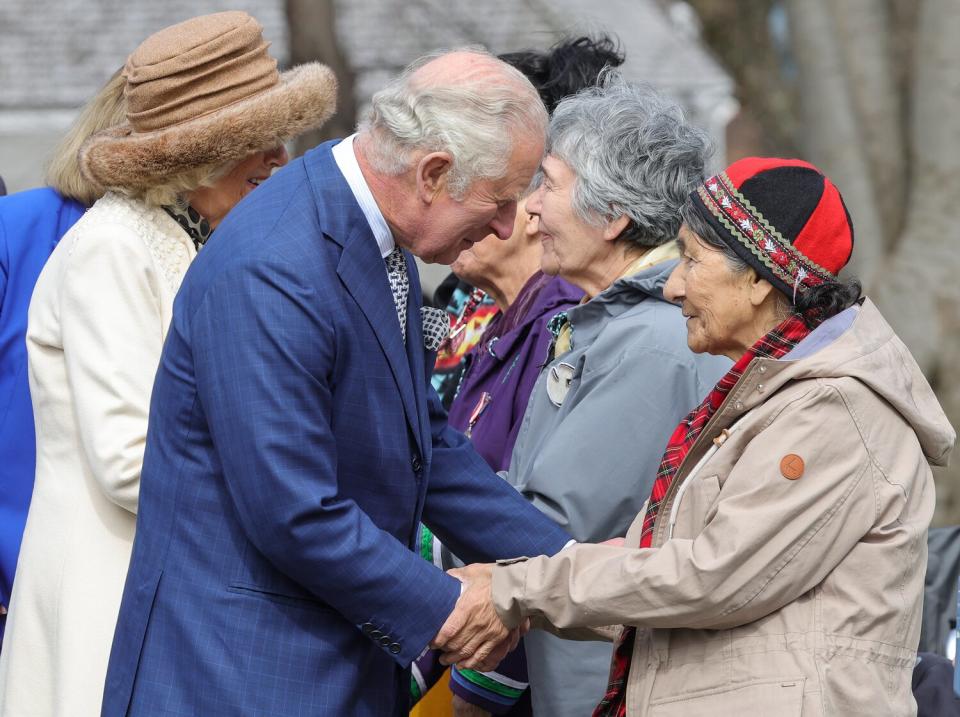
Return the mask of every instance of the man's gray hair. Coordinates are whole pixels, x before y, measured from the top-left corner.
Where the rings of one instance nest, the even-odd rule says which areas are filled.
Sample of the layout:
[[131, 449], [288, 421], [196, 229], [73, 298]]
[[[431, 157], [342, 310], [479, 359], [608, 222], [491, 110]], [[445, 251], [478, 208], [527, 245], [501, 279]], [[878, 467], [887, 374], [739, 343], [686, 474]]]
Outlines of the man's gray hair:
[[676, 237], [681, 223], [680, 210], [690, 192], [704, 179], [704, 167], [711, 150], [706, 133], [687, 122], [680, 107], [646, 85], [628, 84], [611, 71], [598, 87], [589, 88], [560, 102], [550, 121], [547, 152], [566, 163], [577, 176], [572, 195], [573, 209], [581, 219], [595, 225], [626, 215], [631, 221], [619, 238], [644, 247], [658, 246]]
[[522, 73], [481, 49], [469, 48], [457, 52], [469, 52], [494, 61], [493, 71], [467, 73], [454, 83], [417, 82], [414, 73], [430, 61], [446, 53], [436, 53], [412, 63], [402, 74], [373, 96], [370, 110], [359, 129], [372, 135], [369, 160], [377, 171], [393, 176], [408, 171], [419, 152], [446, 151], [452, 156], [452, 167], [448, 178], [450, 195], [459, 200], [474, 181], [481, 179], [499, 179], [505, 175], [516, 139], [545, 135], [548, 117], [538, 93]]

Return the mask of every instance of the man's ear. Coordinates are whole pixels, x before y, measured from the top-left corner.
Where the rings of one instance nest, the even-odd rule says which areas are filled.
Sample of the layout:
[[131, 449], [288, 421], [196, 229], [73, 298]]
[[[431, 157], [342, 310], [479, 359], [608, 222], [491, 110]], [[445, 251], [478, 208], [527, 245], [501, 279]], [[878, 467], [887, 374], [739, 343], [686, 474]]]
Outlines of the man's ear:
[[449, 173], [452, 167], [452, 156], [446, 152], [439, 151], [425, 154], [417, 164], [416, 175], [417, 194], [419, 199], [426, 204], [431, 204], [446, 185]]
[[630, 221], [629, 217], [626, 215], [620, 215], [619, 217], [607, 223], [603, 234], [603, 238], [608, 241], [613, 241], [617, 239], [627, 227]]

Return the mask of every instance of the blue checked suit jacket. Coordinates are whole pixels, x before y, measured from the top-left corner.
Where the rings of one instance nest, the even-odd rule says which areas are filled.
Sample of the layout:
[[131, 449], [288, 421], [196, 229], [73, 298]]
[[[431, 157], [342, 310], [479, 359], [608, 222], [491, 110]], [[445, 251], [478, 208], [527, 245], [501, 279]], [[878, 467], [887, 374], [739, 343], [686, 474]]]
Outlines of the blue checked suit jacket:
[[458, 554], [470, 561], [557, 552], [569, 537], [492, 472], [461, 435], [450, 430], [429, 381], [433, 356], [423, 349], [419, 283], [413, 258], [407, 255], [411, 286], [406, 347], [402, 340], [385, 266], [363, 215], [333, 159], [327, 143], [290, 164], [233, 209], [189, 270], [178, 297], [154, 388], [142, 476], [137, 531], [105, 685], [103, 716], [138, 715], [402, 715], [408, 708], [408, 666], [440, 628], [459, 595], [459, 583], [411, 551], [420, 517]]

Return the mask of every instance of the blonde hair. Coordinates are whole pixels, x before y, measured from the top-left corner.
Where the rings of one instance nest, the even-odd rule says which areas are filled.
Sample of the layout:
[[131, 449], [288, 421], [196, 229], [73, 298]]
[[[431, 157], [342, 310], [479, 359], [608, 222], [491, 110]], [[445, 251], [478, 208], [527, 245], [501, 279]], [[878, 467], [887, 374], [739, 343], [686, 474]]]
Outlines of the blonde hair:
[[104, 194], [105, 189], [82, 174], [79, 166], [78, 155], [80, 147], [87, 138], [100, 131], [123, 123], [126, 119], [126, 102], [124, 98], [125, 79], [121, 68], [116, 71], [98, 93], [86, 105], [52, 153], [46, 168], [46, 184], [58, 191], [61, 195], [75, 200], [87, 206], [91, 205]]
[[212, 186], [244, 159], [199, 166], [166, 178], [161, 182], [147, 188], [115, 186], [103, 187], [81, 171], [78, 156], [81, 145], [92, 135], [109, 128], [125, 123], [127, 106], [124, 94], [126, 80], [121, 67], [111, 77], [100, 91], [88, 102], [53, 152], [47, 166], [45, 182], [65, 197], [72, 198], [89, 207], [109, 189], [142, 201], [150, 206], [186, 205], [185, 195], [199, 188]]
[[146, 188], [126, 188], [118, 187], [117, 191], [155, 207], [174, 205], [185, 207], [187, 203], [185, 196], [202, 187], [211, 187], [238, 164], [242, 159], [225, 163], [204, 165], [173, 175], [154, 185]]

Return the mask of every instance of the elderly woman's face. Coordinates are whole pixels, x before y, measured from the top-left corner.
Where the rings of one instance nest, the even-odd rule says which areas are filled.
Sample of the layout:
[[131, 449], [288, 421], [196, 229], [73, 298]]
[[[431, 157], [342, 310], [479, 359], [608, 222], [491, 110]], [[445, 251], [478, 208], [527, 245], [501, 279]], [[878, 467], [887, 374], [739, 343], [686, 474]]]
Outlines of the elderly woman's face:
[[202, 187], [189, 194], [188, 202], [209, 221], [211, 228], [215, 228], [231, 209], [245, 196], [270, 177], [273, 170], [286, 164], [290, 160], [285, 148], [282, 144], [272, 149], [253, 153], [242, 160], [210, 187]]
[[543, 177], [540, 186], [527, 200], [527, 211], [538, 221], [537, 228], [540, 232], [543, 251], [541, 267], [546, 274], [559, 275], [582, 288], [586, 288], [578, 281], [591, 267], [614, 250], [614, 243], [604, 239], [604, 228], [587, 223], [576, 214], [572, 205], [572, 194], [576, 178], [575, 172], [564, 162], [548, 154], [543, 160], [541, 166]]
[[667, 299], [680, 304], [686, 320], [688, 345], [693, 352], [725, 355], [736, 361], [763, 334], [756, 329], [759, 317], [751, 300], [752, 285], [756, 279], [752, 270], [736, 273], [732, 271], [723, 253], [703, 243], [698, 236], [682, 225], [678, 239], [682, 254], [681, 260], [670, 276], [664, 288], [664, 294]]
[[[451, 265], [451, 270], [460, 278], [480, 288], [484, 288], [487, 277], [505, 275], [504, 266], [511, 262], [522, 261], [530, 250], [530, 241], [524, 232], [530, 218], [525, 209], [525, 200], [520, 200], [517, 205], [516, 216], [514, 222], [513, 232], [509, 238], [502, 240], [495, 234], [490, 234], [481, 241], [473, 244], [467, 250], [463, 251]], [[534, 246], [538, 253], [540, 247]]]

